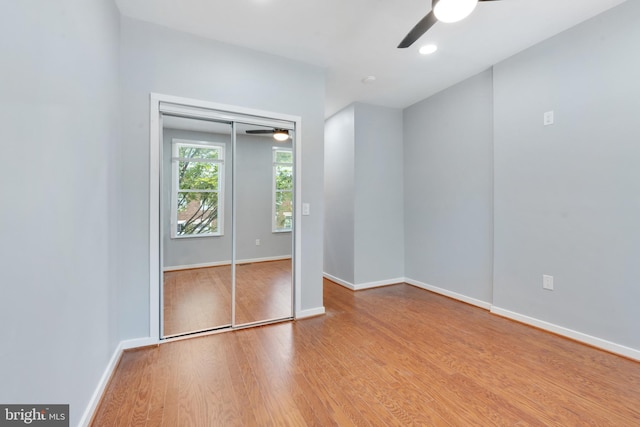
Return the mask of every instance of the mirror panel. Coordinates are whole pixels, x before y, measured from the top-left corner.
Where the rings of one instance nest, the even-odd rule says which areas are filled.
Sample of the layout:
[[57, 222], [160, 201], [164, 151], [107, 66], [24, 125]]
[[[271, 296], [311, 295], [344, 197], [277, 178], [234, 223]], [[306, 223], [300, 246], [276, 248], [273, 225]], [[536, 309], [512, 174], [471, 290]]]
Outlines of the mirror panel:
[[293, 282], [292, 278], [293, 228], [293, 182], [293, 142], [291, 138], [284, 141], [276, 141], [273, 136], [274, 128], [252, 125], [238, 124], [236, 136], [235, 178], [235, 236], [236, 240], [235, 297], [235, 326], [292, 317]]
[[231, 224], [232, 210], [232, 127], [230, 123], [171, 116], [164, 114], [162, 118], [161, 229], [161, 289], [163, 337], [177, 336], [207, 330], [229, 327], [232, 322], [232, 278], [231, 274], [232, 242]]

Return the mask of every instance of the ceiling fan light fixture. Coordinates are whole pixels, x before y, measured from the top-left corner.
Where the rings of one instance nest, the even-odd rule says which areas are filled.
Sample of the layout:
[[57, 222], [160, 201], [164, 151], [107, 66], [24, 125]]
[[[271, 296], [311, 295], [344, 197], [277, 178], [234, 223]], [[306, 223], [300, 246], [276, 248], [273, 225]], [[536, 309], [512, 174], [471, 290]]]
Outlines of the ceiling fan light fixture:
[[437, 45], [433, 44], [428, 44], [423, 46], [419, 49], [419, 53], [423, 55], [429, 55], [435, 53], [438, 49]]
[[288, 130], [284, 130], [280, 129], [274, 132], [273, 137], [275, 140], [283, 142], [289, 139], [289, 134]]
[[472, 13], [476, 6], [477, 6], [478, 0], [440, 0], [433, 9], [434, 14], [439, 21], [447, 23], [451, 23], [459, 21], [465, 18]]

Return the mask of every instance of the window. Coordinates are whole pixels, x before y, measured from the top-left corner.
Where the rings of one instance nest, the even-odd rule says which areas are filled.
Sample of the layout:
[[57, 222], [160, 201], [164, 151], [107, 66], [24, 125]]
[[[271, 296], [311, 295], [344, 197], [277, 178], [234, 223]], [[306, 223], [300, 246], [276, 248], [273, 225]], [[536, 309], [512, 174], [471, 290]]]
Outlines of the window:
[[219, 236], [223, 234], [223, 211], [224, 169], [224, 145], [205, 142], [180, 140], [174, 139], [172, 143], [172, 176], [173, 180], [172, 203], [172, 238]]
[[273, 203], [272, 228], [273, 232], [286, 232], [292, 230], [293, 216], [293, 154], [292, 149], [279, 147], [273, 147]]

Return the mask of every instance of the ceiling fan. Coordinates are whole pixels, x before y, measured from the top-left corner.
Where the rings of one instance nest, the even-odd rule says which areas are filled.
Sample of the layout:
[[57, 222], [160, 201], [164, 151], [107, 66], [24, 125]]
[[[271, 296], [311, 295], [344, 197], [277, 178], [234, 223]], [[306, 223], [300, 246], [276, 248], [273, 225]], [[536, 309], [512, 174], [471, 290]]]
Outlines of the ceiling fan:
[[438, 21], [449, 23], [461, 20], [468, 16], [475, 8], [478, 2], [491, 1], [500, 1], [498, 0], [432, 0], [432, 9], [427, 15], [422, 18], [399, 44], [397, 48], [406, 48], [410, 46], [416, 41]]
[[279, 141], [286, 141], [289, 137], [289, 131], [286, 129], [280, 129], [274, 128], [272, 129], [249, 130], [245, 130], [247, 134], [260, 135], [273, 135], [273, 138]]

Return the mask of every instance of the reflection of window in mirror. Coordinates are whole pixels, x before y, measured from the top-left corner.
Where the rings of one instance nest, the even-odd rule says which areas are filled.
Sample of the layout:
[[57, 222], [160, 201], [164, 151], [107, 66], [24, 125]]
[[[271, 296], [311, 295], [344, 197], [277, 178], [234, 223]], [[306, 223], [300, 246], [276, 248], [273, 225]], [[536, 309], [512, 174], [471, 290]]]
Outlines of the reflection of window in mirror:
[[223, 236], [224, 176], [224, 144], [172, 139], [172, 187], [171, 238], [177, 238], [215, 236]]
[[293, 153], [291, 148], [273, 147], [273, 198], [272, 221], [272, 232], [288, 232], [292, 230], [293, 214]]

